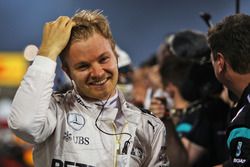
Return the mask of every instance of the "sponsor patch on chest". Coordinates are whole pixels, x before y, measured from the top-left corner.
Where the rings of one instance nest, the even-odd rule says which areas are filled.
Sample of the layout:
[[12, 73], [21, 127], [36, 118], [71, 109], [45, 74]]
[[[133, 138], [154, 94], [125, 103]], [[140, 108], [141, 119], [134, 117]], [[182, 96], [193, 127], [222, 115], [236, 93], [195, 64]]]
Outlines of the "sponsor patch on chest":
[[85, 124], [85, 120], [83, 116], [81, 114], [77, 113], [68, 113], [67, 116], [67, 123], [72, 129], [77, 131], [81, 130], [84, 126]]
[[89, 145], [90, 141], [90, 139], [91, 138], [82, 136], [74, 135], [68, 131], [67, 131], [65, 132], [64, 133], [63, 139], [67, 142], [70, 143], [74, 142], [72, 143], [77, 144], [83, 145], [81, 144], [85, 145]]

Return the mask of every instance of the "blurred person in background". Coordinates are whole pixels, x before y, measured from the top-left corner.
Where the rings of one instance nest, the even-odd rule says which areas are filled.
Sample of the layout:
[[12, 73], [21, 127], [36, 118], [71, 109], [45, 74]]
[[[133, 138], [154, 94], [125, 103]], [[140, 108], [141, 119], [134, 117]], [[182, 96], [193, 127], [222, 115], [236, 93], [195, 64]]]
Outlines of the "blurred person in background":
[[[168, 92], [170, 96], [173, 100], [174, 108], [170, 109], [170, 113], [161, 118], [168, 128], [168, 133], [167, 140], [169, 144], [168, 154], [171, 162], [175, 162], [176, 166], [181, 166], [185, 165], [180, 163], [179, 158], [185, 159], [186, 155], [187, 157], [186, 166], [205, 167], [218, 166], [222, 166], [223, 162], [228, 158], [227, 154], [225, 130], [228, 124], [230, 114], [229, 111], [229, 106], [219, 97], [222, 92], [222, 85], [218, 83], [213, 73], [212, 67], [211, 63], [206, 63], [209, 58], [209, 48], [206, 39], [206, 35], [188, 30], [178, 33], [166, 41], [164, 54], [160, 55], [161, 60], [160, 72], [164, 90]], [[150, 108], [153, 113], [157, 113], [169, 111], [165, 109], [161, 102], [154, 98]], [[179, 154], [174, 151], [178, 150]], [[178, 131], [178, 135], [174, 134]], [[199, 36], [195, 38], [192, 36]], [[180, 146], [181, 143], [184, 147]]]
[[227, 145], [230, 150], [231, 159], [228, 165], [229, 167], [231, 162], [234, 167], [250, 167], [250, 98], [250, 16], [245, 14], [236, 14], [226, 17], [208, 31], [208, 39], [209, 45], [211, 49], [211, 59], [216, 77], [223, 84], [239, 99], [236, 107], [232, 110], [233, 116], [231, 120], [230, 124], [227, 130]]
[[[145, 105], [145, 101], [147, 94], [148, 88], [153, 87], [153, 89], [157, 89], [158, 86], [159, 88], [159, 83], [155, 84], [154, 79], [152, 83], [152, 78], [158, 80], [158, 73], [152, 72], [150, 71], [153, 66], [157, 65], [156, 58], [153, 54], [149, 59], [145, 60], [139, 67], [135, 69], [133, 77], [133, 93], [132, 91], [133, 99], [133, 104], [142, 108], [149, 108]], [[151, 76], [155, 76], [157, 77], [151, 77], [150, 79], [150, 73], [151, 75]], [[155, 71], [154, 69], [153, 71]]]
[[117, 86], [119, 90], [121, 90], [125, 97], [127, 101], [132, 102], [132, 98], [133, 84], [132, 85], [134, 69], [131, 58], [130, 57], [128, 53], [120, 48], [117, 44], [115, 48], [115, 49], [118, 56], [118, 70], [119, 74], [118, 78], [118, 82]]
[[55, 76], [53, 90], [59, 93], [66, 93], [67, 91], [72, 89], [73, 87], [72, 83], [70, 79], [62, 68], [62, 63], [59, 58], [58, 60], [57, 58], [57, 64], [55, 74]]
[[139, 68], [138, 68], [134, 70], [133, 81], [133, 99], [132, 101], [135, 105], [148, 110], [150, 108], [150, 104], [153, 97], [157, 98], [160, 100], [169, 107], [172, 106], [172, 100], [170, 99], [168, 94], [162, 89], [162, 85], [159, 73], [159, 65], [157, 57], [154, 53], [153, 55], [151, 55], [149, 59], [146, 60], [140, 64]]
[[[150, 110], [165, 123], [168, 128], [167, 134], [172, 135], [167, 137], [167, 141], [169, 145], [167, 153], [171, 162], [172, 167], [180, 167], [187, 166], [188, 162], [188, 156], [184, 147], [179, 138], [179, 134], [177, 134], [176, 129], [177, 124], [180, 122], [184, 114], [183, 111], [187, 109], [189, 105], [189, 101], [183, 98], [180, 89], [185, 86], [187, 86], [184, 81], [189, 79], [187, 77], [190, 67], [186, 60], [176, 64], [176, 57], [170, 56], [164, 65], [160, 69], [159, 73], [161, 74], [164, 73], [164, 78], [162, 77], [163, 88], [164, 91], [168, 92], [169, 96], [173, 99], [173, 104], [172, 108], [167, 108], [166, 105], [156, 98], [153, 98], [151, 103]], [[171, 116], [171, 124], [165, 119], [169, 119]], [[168, 80], [164, 79], [167, 78]]]
[[[90, 167], [118, 166], [169, 167], [169, 162], [166, 155], [166, 131], [163, 123], [157, 118], [143, 111], [126, 101], [122, 93], [117, 89], [118, 75], [118, 58], [115, 49], [115, 42], [112, 35], [108, 21], [101, 11], [82, 10], [78, 12], [71, 18], [64, 16], [60, 16], [54, 21], [45, 24], [42, 42], [37, 56], [25, 75], [12, 103], [12, 110], [8, 120], [8, 125], [15, 134], [26, 141], [34, 144], [34, 149], [33, 154], [35, 167], [41, 167], [92, 166]], [[62, 67], [72, 81], [73, 89], [64, 94], [53, 93], [53, 87], [55, 75], [56, 61], [60, 53], [62, 63]]]
[[209, 60], [209, 56], [210, 51], [208, 47], [207, 38], [205, 34], [197, 30], [192, 30], [186, 29], [188, 30], [183, 30], [178, 32], [167, 35], [165, 39], [159, 47], [157, 51], [157, 56], [158, 62], [163, 62], [163, 59], [167, 56], [175, 56], [183, 58], [191, 59], [191, 60], [200, 62], [201, 63], [206, 62]]

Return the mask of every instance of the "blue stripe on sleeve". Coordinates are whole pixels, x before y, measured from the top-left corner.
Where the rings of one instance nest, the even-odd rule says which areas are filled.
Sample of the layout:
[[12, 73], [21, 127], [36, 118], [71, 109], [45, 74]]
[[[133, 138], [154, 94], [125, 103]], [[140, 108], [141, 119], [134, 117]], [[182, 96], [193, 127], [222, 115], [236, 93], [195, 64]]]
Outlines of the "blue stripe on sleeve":
[[250, 129], [246, 128], [237, 128], [235, 129], [234, 129], [231, 131], [229, 136], [227, 140], [227, 144], [228, 148], [230, 148], [230, 144], [233, 139], [238, 138], [245, 138], [250, 139]]
[[178, 125], [177, 124], [176, 131], [180, 133], [180, 132], [189, 133], [191, 131], [192, 127], [192, 125], [188, 123], [182, 123]]

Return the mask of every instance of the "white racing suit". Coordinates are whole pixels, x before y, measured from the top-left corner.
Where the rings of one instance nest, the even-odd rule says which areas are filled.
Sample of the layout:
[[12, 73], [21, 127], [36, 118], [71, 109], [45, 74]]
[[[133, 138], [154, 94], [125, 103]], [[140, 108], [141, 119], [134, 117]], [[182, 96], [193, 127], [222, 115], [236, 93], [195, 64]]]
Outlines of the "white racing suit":
[[[122, 94], [118, 90], [119, 108], [111, 108], [105, 107], [99, 119], [95, 121], [100, 111], [102, 106], [95, 105], [87, 103], [73, 90], [63, 94], [57, 94], [53, 93], [53, 89], [56, 63], [45, 57], [37, 56], [33, 63], [29, 68], [16, 94], [12, 104], [12, 110], [8, 120], [9, 126], [17, 136], [30, 143], [34, 144], [33, 156], [35, 167], [42, 167], [117, 167], [167, 167], [169, 164], [166, 153], [166, 132], [163, 123], [157, 118], [149, 114], [143, 112], [132, 104], [126, 102]], [[116, 119], [123, 120], [121, 124], [117, 123]], [[99, 129], [96, 127], [95, 122], [97, 122]]]

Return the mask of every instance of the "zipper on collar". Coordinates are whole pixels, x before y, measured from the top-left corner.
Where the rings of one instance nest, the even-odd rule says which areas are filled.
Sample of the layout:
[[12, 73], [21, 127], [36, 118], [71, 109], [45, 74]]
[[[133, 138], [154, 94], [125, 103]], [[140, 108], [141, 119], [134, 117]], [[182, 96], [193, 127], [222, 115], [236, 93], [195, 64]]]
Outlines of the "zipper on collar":
[[[121, 144], [122, 134], [118, 134], [114, 136], [115, 138], [115, 142], [114, 157], [114, 167], [118, 167], [118, 163], [117, 165], [118, 159], [117, 160], [118, 155], [122, 154], [121, 153]], [[113, 132], [114, 134], [118, 132], [116, 132], [117, 128], [117, 127], [114, 121], [112, 122]], [[122, 131], [117, 133], [122, 133], [123, 133], [124, 130], [128, 125], [127, 121], [122, 128], [121, 130]]]

